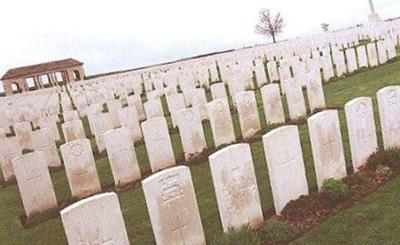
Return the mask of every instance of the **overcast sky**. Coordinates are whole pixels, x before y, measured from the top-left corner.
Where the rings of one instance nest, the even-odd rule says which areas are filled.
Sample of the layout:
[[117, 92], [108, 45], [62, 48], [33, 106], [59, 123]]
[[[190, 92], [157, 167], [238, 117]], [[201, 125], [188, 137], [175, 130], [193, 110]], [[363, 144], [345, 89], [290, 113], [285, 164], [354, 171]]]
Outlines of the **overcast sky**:
[[[0, 0], [0, 36], [0, 73], [3, 74], [9, 68], [65, 58], [72, 57], [84, 62], [87, 75], [91, 74], [129, 68], [172, 60], [187, 56], [248, 45], [268, 41], [254, 33], [254, 27], [258, 20], [258, 10], [263, 7], [270, 8], [272, 12], [280, 11], [285, 19], [286, 25], [284, 32], [278, 39], [312, 34], [321, 32], [321, 22], [327, 22], [335, 29], [366, 22], [369, 10], [368, 0], [230, 0], [96, 0]], [[377, 12], [384, 18], [400, 16], [400, 0], [374, 0]]]

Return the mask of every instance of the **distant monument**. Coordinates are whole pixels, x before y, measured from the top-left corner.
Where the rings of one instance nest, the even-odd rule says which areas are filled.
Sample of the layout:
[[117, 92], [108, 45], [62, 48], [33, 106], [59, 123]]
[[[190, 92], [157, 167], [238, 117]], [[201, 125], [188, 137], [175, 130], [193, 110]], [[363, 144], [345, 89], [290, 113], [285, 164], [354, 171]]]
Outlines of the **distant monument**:
[[85, 77], [85, 72], [83, 66], [83, 62], [70, 58], [66, 59], [60, 60], [28, 66], [9, 69], [0, 79], [3, 83], [5, 95], [7, 96], [12, 94], [24, 92], [37, 89], [40, 89], [52, 86], [66, 85], [72, 82], [83, 80]]
[[369, 0], [370, 9], [370, 13], [368, 17], [370, 23], [376, 23], [380, 21], [380, 17], [379, 16], [375, 11], [374, 5], [372, 0]]

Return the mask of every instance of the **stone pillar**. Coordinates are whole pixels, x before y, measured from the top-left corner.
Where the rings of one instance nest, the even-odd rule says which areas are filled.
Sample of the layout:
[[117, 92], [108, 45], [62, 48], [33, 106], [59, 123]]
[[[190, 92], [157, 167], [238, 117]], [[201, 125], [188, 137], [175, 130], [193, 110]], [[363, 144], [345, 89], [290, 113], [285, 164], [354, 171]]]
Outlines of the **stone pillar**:
[[370, 9], [370, 13], [368, 17], [370, 23], [376, 23], [380, 21], [380, 17], [379, 16], [375, 11], [374, 5], [372, 0], [369, 0]]

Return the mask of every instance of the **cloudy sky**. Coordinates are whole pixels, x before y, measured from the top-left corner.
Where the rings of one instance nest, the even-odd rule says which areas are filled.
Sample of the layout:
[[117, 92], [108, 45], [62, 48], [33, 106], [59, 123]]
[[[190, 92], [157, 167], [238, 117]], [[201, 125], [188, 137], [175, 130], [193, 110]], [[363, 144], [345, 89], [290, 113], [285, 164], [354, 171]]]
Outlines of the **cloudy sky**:
[[[73, 57], [84, 62], [87, 74], [91, 74], [129, 68], [177, 59], [191, 55], [244, 46], [268, 41], [254, 33], [254, 27], [258, 19], [258, 10], [263, 7], [270, 8], [272, 12], [280, 11], [286, 20], [286, 26], [281, 38], [285, 38], [312, 34], [321, 32], [320, 23], [327, 22], [335, 29], [359, 23], [366, 22], [369, 9], [368, 0], [221, 0], [96, 0], [0, 0], [0, 36], [0, 73], [2, 74], [9, 68], [69, 57]], [[400, 16], [400, 0], [374, 0], [377, 11], [384, 18]]]

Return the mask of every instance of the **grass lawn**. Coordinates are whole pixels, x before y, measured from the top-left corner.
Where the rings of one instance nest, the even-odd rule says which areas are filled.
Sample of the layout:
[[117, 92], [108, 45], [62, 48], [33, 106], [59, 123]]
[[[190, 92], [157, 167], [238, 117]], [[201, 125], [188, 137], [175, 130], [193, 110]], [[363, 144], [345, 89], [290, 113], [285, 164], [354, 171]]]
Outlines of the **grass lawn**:
[[[344, 219], [336, 218], [329, 221], [320, 228], [320, 237], [312, 237], [324, 242], [331, 240], [337, 242], [342, 240], [362, 243], [361, 226], [365, 228], [365, 235], [375, 239], [376, 244], [382, 242], [384, 233], [372, 234], [374, 228], [381, 231], [389, 232], [384, 228], [390, 225], [389, 221], [399, 220], [399, 213], [384, 204], [391, 205], [399, 202], [400, 177], [398, 177], [373, 197], [369, 198], [364, 205], [359, 207], [359, 213], [363, 210], [372, 210], [372, 214], [360, 214], [358, 219]], [[16, 184], [0, 188], [0, 244], [66, 244], [66, 239], [59, 215], [29, 228], [23, 228], [19, 219], [24, 213]], [[376, 93], [379, 89], [389, 85], [400, 84], [400, 60], [374, 69], [361, 72], [350, 77], [326, 84], [324, 89], [328, 105], [343, 107], [346, 102], [359, 96], [373, 96], [379, 140], [381, 138], [377, 112]], [[205, 234], [208, 241], [212, 241], [213, 237], [222, 232], [217, 205], [208, 162], [206, 158], [199, 163], [190, 167]], [[132, 243], [137, 244], [148, 244], [155, 243], [142, 190], [139, 186], [118, 194], [127, 230]], [[256, 172], [262, 207], [265, 212], [272, 210], [273, 206], [262, 142], [259, 138], [251, 144], [252, 153]], [[299, 125], [308, 182], [311, 190], [316, 190], [316, 183], [311, 152], [311, 147], [306, 123]], [[69, 188], [64, 170], [52, 172], [52, 179], [58, 200], [61, 205], [71, 201]], [[102, 187], [113, 185], [111, 170], [105, 153], [96, 156], [96, 163]], [[150, 167], [144, 145], [140, 144], [135, 147], [136, 152], [142, 173], [149, 173]], [[351, 167], [349, 145], [344, 117], [344, 110], [340, 110], [341, 124], [347, 165]], [[174, 150], [177, 158], [182, 155], [182, 148], [178, 133], [174, 132], [171, 136]], [[267, 131], [260, 93], [256, 91], [260, 115], [264, 132]], [[214, 146], [210, 126], [207, 121], [204, 126], [208, 146], [211, 150]], [[236, 138], [241, 137], [237, 115], [233, 114]], [[374, 207], [385, 207], [386, 209], [379, 210], [386, 219], [378, 219], [374, 212]], [[347, 233], [337, 233], [340, 227], [343, 222], [347, 224]], [[357, 236], [351, 236], [352, 233], [357, 233], [360, 240], [356, 240]], [[391, 229], [395, 229], [399, 226], [392, 225]], [[332, 230], [333, 233], [328, 234], [327, 230]], [[312, 240], [318, 244], [318, 240]], [[337, 226], [328, 225], [333, 223]], [[94, 146], [93, 137], [91, 141]], [[87, 120], [85, 125], [87, 130]], [[299, 240], [305, 242], [309, 240]], [[350, 240], [349, 236], [354, 240]]]
[[396, 177], [376, 192], [364, 200], [359, 204], [339, 215], [333, 217], [328, 220], [291, 244], [370, 244], [399, 244], [400, 238], [400, 228], [399, 224], [400, 216], [400, 196], [399, 192], [400, 184], [400, 177]]

